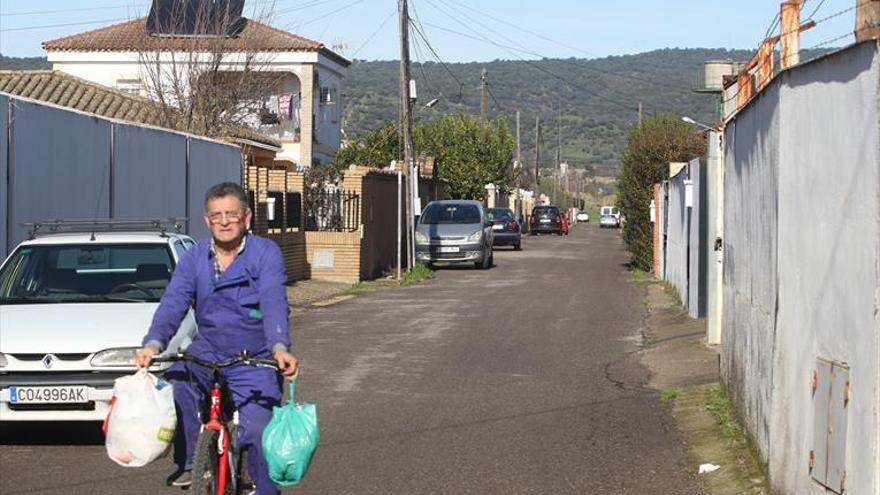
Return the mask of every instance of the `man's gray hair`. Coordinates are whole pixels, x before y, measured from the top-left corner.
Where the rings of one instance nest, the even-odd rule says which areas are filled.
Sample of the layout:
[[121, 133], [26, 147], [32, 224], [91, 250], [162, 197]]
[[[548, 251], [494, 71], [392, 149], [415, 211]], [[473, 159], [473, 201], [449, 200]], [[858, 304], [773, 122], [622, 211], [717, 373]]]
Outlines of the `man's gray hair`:
[[239, 184], [232, 182], [223, 182], [213, 186], [206, 192], [205, 199], [205, 209], [207, 212], [207, 205], [212, 200], [229, 196], [233, 196], [240, 200], [242, 210], [246, 210], [249, 208], [248, 195]]

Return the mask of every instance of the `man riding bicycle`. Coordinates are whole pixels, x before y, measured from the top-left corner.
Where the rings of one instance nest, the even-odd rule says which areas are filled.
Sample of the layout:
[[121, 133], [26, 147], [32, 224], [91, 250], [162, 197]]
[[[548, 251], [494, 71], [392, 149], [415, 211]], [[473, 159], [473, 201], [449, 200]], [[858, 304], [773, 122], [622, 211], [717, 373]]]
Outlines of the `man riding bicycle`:
[[[286, 277], [282, 253], [276, 243], [247, 233], [252, 216], [244, 190], [235, 183], [221, 183], [207, 190], [205, 201], [205, 220], [213, 238], [202, 241], [181, 257], [136, 357], [138, 366], [147, 368], [154, 356], [164, 350], [192, 305], [195, 310], [198, 333], [186, 352], [205, 360], [223, 360], [245, 351], [253, 357], [273, 357], [286, 379], [294, 378], [298, 372], [298, 360], [289, 352], [288, 311], [285, 285]], [[257, 495], [281, 493], [270, 479], [262, 451], [261, 436], [282, 396], [280, 375], [273, 369], [237, 365], [223, 370], [222, 376], [238, 409], [240, 424], [239, 435], [240, 445], [248, 450], [248, 471], [255, 484]], [[174, 459], [179, 469], [168, 478], [168, 485], [187, 486], [192, 482], [190, 473], [201, 424], [199, 415], [211, 385], [211, 370], [182, 360], [173, 364], [164, 377], [172, 384], [178, 417]]]

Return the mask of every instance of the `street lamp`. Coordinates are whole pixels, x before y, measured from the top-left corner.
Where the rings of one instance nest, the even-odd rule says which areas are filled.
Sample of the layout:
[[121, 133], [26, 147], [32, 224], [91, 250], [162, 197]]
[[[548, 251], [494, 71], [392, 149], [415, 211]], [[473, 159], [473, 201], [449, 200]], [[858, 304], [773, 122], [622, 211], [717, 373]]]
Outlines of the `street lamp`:
[[439, 98], [434, 98], [424, 105], [427, 108], [431, 108], [436, 105], [439, 102]]
[[720, 132], [720, 130], [718, 127], [714, 127], [706, 124], [701, 123], [687, 116], [684, 116], [680, 119], [685, 122], [702, 128], [706, 130]]

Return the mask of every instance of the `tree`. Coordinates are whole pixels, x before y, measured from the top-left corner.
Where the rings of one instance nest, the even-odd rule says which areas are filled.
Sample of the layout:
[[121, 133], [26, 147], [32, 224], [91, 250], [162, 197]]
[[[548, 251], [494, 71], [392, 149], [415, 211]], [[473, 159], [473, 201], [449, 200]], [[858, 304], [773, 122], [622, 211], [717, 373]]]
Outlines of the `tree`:
[[[432, 156], [439, 169], [439, 177], [448, 181], [450, 194], [455, 198], [468, 199], [484, 199], [486, 192], [485, 185], [492, 182], [502, 190], [508, 190], [513, 184], [515, 172], [512, 168], [513, 162], [514, 140], [506, 119], [500, 117], [493, 123], [485, 124], [475, 117], [461, 115], [457, 116], [445, 116], [435, 122], [428, 123], [418, 122], [414, 129], [414, 144], [417, 153]], [[402, 155], [398, 130], [399, 126], [395, 124], [387, 124], [346, 145], [338, 152], [334, 162], [335, 168], [342, 169], [354, 164], [383, 168], [388, 166], [392, 160], [400, 160]]]
[[375, 168], [384, 168], [389, 166], [392, 160], [400, 160], [402, 153], [400, 143], [401, 139], [397, 124], [387, 124], [377, 129], [367, 133], [363, 137], [347, 143], [338, 151], [334, 159], [333, 166], [339, 170], [346, 168], [352, 164], [367, 166]]
[[652, 199], [652, 185], [668, 178], [670, 162], [681, 162], [688, 161], [705, 153], [705, 141], [702, 135], [693, 125], [685, 123], [673, 115], [662, 115], [646, 118], [641, 125], [630, 130], [622, 155], [622, 169], [619, 179], [618, 206], [626, 218], [626, 224], [622, 235], [632, 258], [632, 267], [649, 272], [652, 268], [653, 248], [652, 224], [649, 219], [649, 206]]
[[433, 156], [439, 169], [439, 176], [448, 182], [450, 195], [455, 198], [464, 199], [484, 199], [486, 194], [485, 185], [492, 182], [501, 190], [508, 190], [512, 185], [514, 174], [512, 169], [514, 148], [514, 140], [506, 119], [498, 117], [494, 123], [482, 123], [478, 118], [465, 115], [445, 116], [434, 123], [417, 125], [414, 134], [417, 151]]
[[[230, 129], [258, 125], [260, 113], [270, 95], [278, 93], [284, 74], [267, 70], [273, 56], [260, 50], [261, 42], [258, 35], [243, 35], [244, 29], [249, 20], [235, 17], [227, 10], [220, 10], [216, 2], [192, 2], [188, 0], [174, 0], [162, 3], [168, 9], [163, 16], [148, 19], [163, 33], [193, 33], [189, 35], [167, 34], [152, 35], [172, 39], [173, 43], [142, 47], [138, 53], [143, 80], [149, 97], [161, 103], [164, 119], [169, 127], [211, 136], [226, 135]], [[256, 6], [251, 19], [268, 22], [272, 1], [261, 10]]]

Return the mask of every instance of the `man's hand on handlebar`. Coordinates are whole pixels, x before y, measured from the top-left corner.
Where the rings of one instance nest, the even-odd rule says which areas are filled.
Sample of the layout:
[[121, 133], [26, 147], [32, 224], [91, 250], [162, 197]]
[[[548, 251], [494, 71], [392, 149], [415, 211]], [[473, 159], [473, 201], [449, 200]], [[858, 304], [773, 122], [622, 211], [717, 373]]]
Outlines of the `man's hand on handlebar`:
[[289, 380], [296, 378], [299, 374], [299, 366], [297, 358], [287, 351], [280, 349], [274, 352], [274, 357], [283, 376]]
[[159, 353], [159, 349], [155, 347], [149, 345], [141, 348], [136, 351], [135, 359], [135, 363], [138, 368], [145, 368], [149, 367], [152, 361], [153, 356]]

